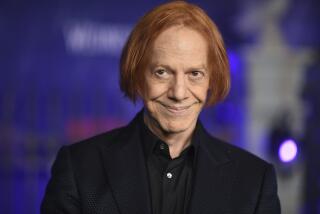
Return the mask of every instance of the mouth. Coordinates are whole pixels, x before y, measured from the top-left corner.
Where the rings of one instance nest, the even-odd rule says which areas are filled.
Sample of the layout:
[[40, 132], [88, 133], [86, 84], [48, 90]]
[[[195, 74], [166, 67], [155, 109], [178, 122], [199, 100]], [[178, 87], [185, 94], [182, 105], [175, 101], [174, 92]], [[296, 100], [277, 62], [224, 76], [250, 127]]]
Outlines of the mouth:
[[188, 105], [180, 106], [167, 105], [160, 102], [160, 103], [164, 108], [165, 106], [165, 109], [174, 114], [182, 114], [186, 112], [187, 112], [188, 108], [189, 110], [190, 108], [193, 104]]

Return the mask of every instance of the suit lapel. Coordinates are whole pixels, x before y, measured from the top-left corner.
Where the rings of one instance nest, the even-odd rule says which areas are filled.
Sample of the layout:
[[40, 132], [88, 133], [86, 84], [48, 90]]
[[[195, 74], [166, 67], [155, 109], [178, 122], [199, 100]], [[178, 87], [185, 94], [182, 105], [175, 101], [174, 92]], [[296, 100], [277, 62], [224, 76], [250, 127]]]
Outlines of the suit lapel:
[[150, 198], [146, 165], [140, 140], [139, 125], [139, 116], [137, 116], [123, 132], [119, 133], [112, 145], [104, 148], [103, 154], [104, 164], [110, 186], [121, 214], [144, 214], [151, 213]]
[[228, 156], [228, 152], [219, 146], [222, 143], [208, 135], [201, 126], [197, 140], [199, 141], [199, 146], [195, 170], [193, 192], [189, 209], [191, 214], [222, 213], [227, 212], [228, 204], [231, 195], [233, 180], [234, 182], [234, 163]]
[[[142, 146], [140, 142], [139, 121], [139, 114], [125, 130], [121, 132], [115, 137], [114, 142], [110, 143], [103, 147], [102, 154], [103, 159], [108, 181], [121, 214], [151, 214], [151, 205], [147, 171]], [[202, 127], [200, 123], [200, 127], [198, 133], [199, 148], [197, 151], [197, 158], [194, 177], [193, 192], [190, 202], [189, 213], [192, 214], [220, 213], [227, 212], [228, 204], [231, 195], [235, 169], [234, 162], [229, 158], [226, 150], [220, 146], [221, 142], [209, 136]]]

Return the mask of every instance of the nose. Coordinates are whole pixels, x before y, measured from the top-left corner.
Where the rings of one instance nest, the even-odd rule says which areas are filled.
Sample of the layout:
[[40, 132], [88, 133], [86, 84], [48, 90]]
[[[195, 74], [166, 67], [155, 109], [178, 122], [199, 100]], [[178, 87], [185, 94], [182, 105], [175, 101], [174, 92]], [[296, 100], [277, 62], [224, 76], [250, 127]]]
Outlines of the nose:
[[187, 98], [187, 84], [185, 80], [184, 75], [176, 75], [174, 79], [172, 80], [168, 93], [168, 97], [173, 100], [177, 101], [181, 101]]

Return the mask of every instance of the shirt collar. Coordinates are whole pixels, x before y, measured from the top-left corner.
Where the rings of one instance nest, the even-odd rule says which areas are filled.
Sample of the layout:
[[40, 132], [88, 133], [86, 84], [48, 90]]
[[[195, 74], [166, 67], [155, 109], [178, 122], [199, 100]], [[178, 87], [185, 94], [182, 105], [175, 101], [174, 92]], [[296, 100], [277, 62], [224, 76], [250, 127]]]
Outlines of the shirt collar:
[[[154, 134], [151, 131], [144, 122], [143, 115], [142, 113], [141, 116], [139, 123], [140, 123], [141, 131], [141, 139], [143, 147], [145, 157], [147, 158], [157, 150], [161, 145], [165, 145], [165, 149], [169, 149], [168, 148], [167, 144], [160, 139]], [[196, 155], [199, 147], [200, 136], [201, 132], [200, 127], [201, 126], [200, 121], [197, 121], [197, 123], [192, 137], [191, 144], [188, 148], [185, 149], [182, 153], [188, 149], [194, 150], [194, 154]]]

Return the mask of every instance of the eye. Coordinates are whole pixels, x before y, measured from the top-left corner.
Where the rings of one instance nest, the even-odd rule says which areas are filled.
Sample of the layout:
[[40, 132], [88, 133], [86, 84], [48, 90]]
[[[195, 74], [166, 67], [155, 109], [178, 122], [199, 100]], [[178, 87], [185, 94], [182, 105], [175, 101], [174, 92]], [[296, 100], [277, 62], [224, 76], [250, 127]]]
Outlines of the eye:
[[204, 78], [205, 75], [204, 72], [195, 70], [196, 71], [192, 71], [189, 73], [189, 77], [194, 80], [199, 80], [203, 78]]
[[200, 73], [202, 72], [196, 71], [192, 71], [191, 74], [192, 76], [196, 77], [202, 74]]
[[155, 71], [156, 74], [160, 76], [163, 75], [164, 75], [165, 71], [164, 69], [159, 69]]
[[156, 76], [157, 77], [161, 79], [167, 79], [169, 76], [169, 72], [166, 70], [162, 68], [158, 68], [160, 69], [156, 69], [154, 72], [154, 73]]

